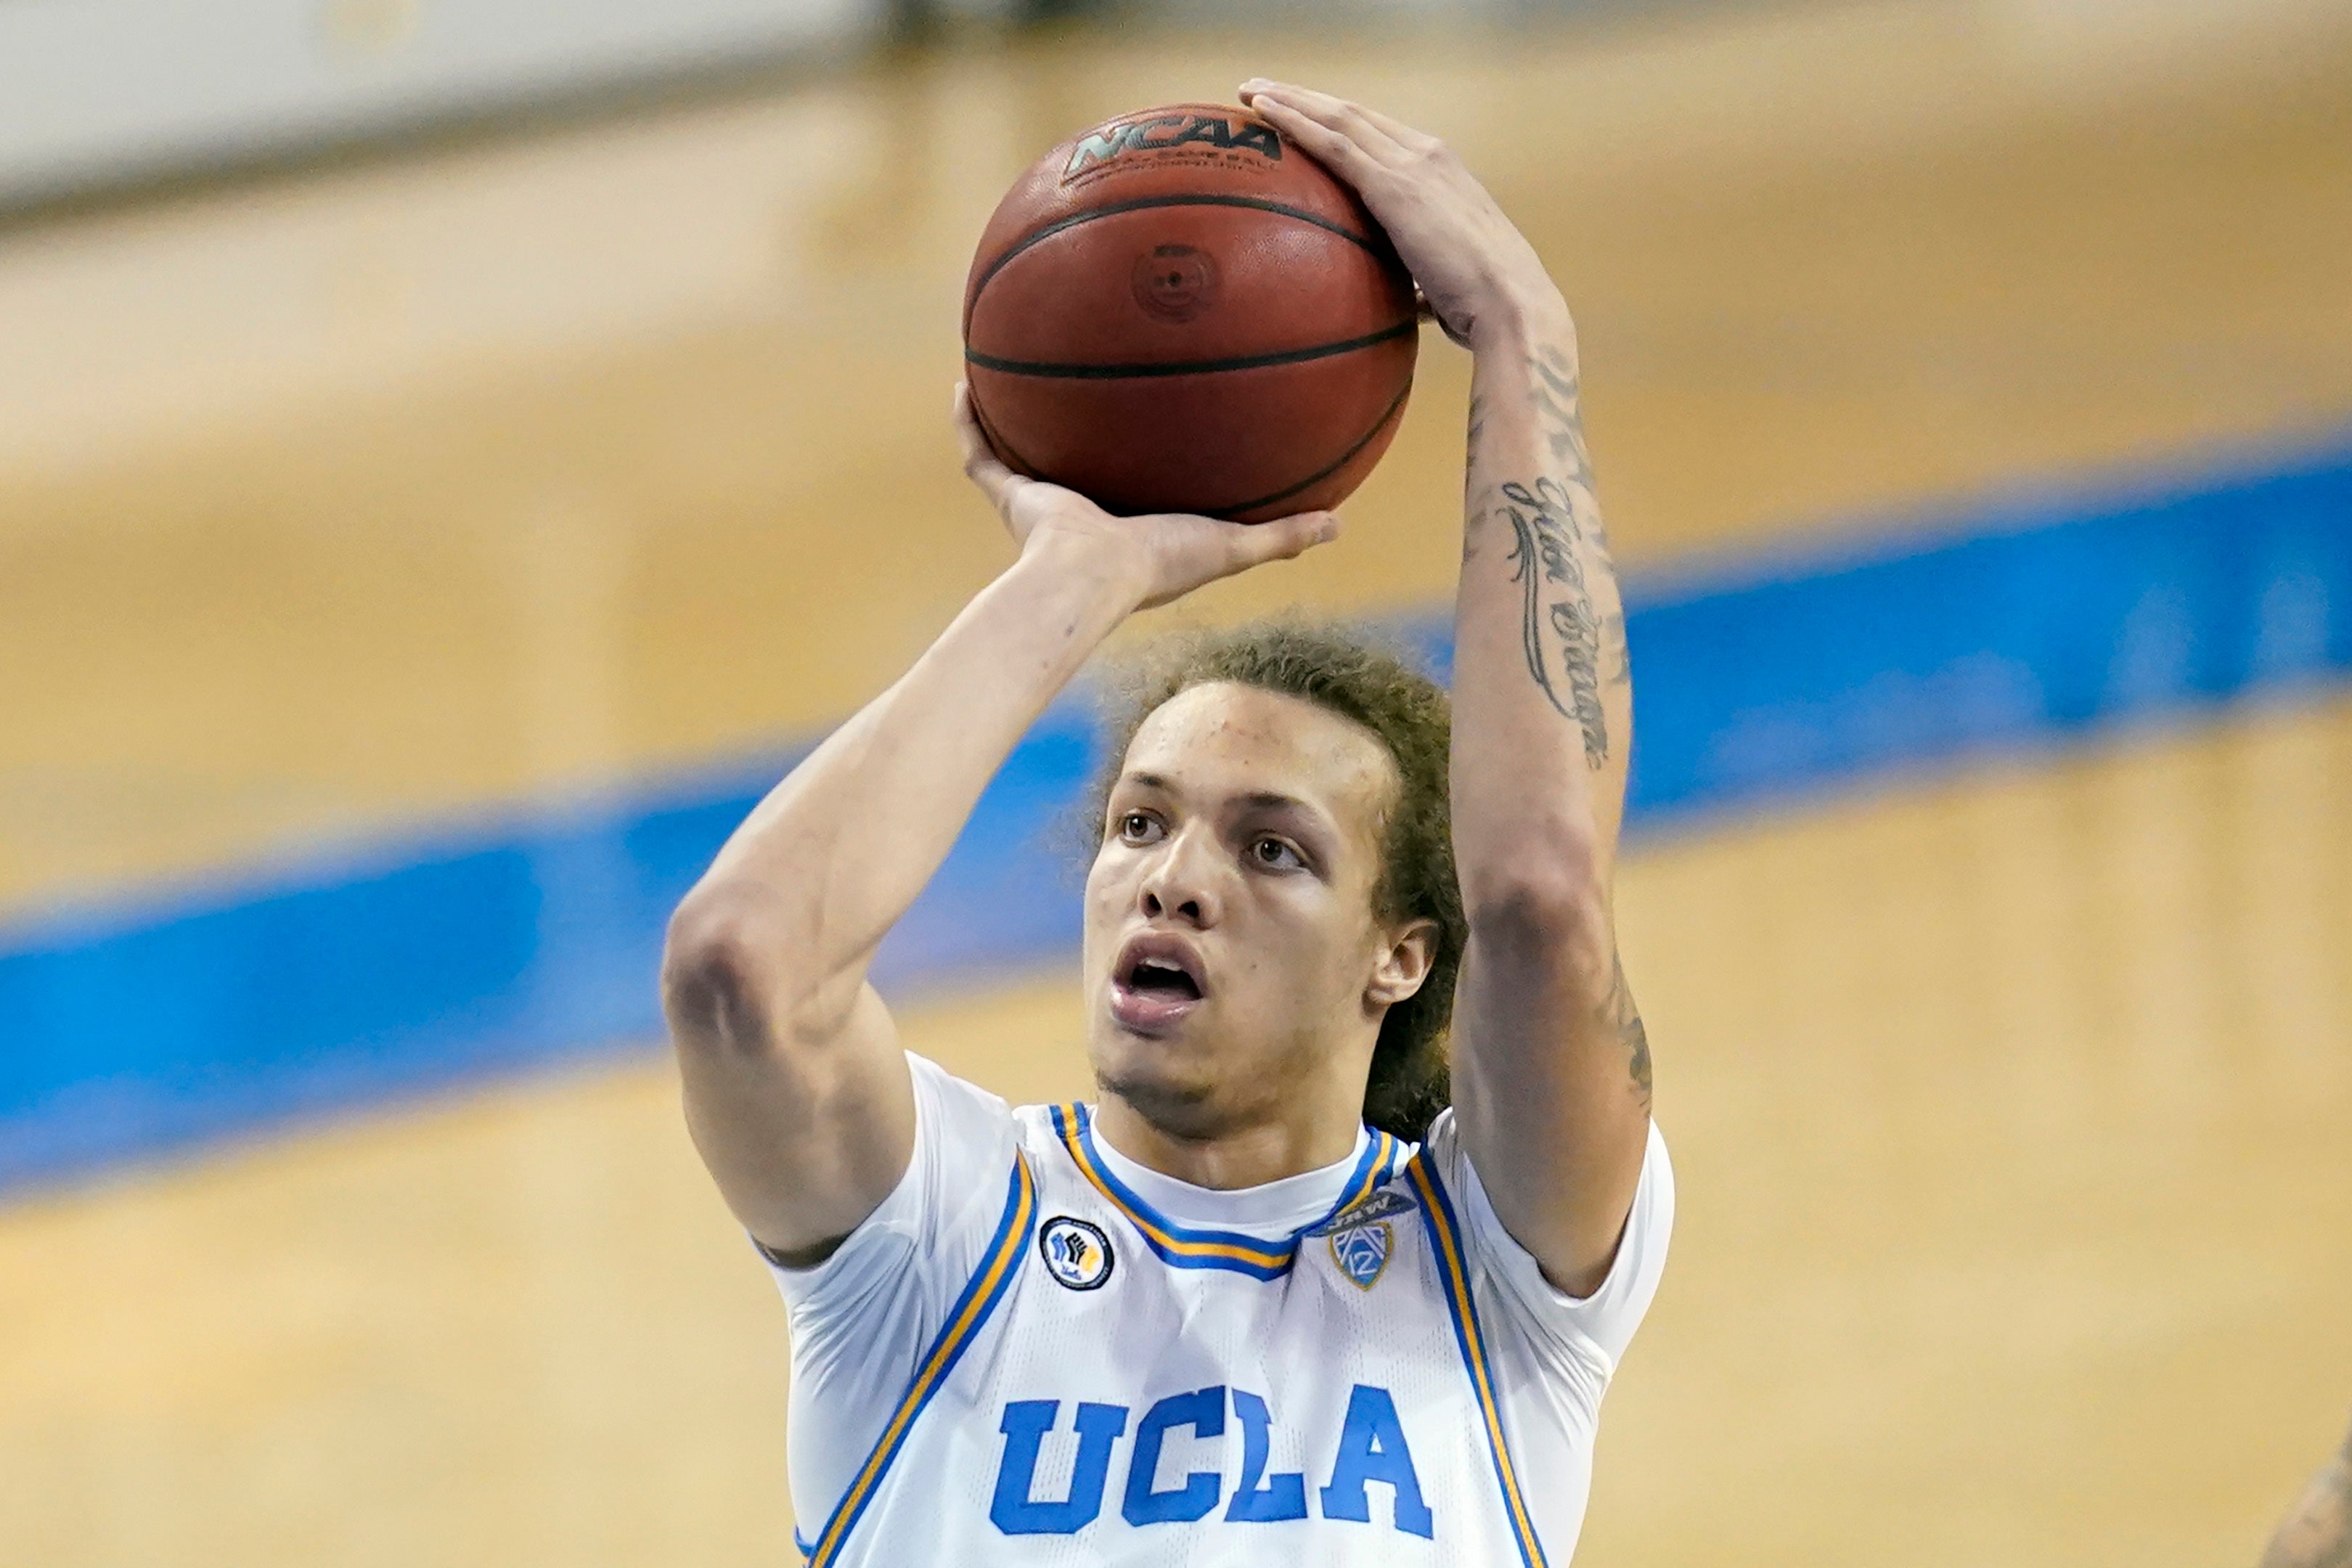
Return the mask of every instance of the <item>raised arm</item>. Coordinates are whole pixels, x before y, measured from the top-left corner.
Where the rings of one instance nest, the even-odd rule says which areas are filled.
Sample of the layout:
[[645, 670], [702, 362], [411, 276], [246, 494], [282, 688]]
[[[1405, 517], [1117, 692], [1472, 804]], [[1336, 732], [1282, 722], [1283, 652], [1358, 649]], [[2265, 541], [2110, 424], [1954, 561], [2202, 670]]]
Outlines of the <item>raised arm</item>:
[[1263, 562], [1292, 556], [1335, 533], [1336, 519], [1315, 513], [1251, 527], [1179, 516], [1114, 520], [1069, 490], [1016, 477], [989, 455], [959, 390], [958, 416], [968, 471], [996, 506], [1021, 551], [1015, 563], [981, 593], [904, 677], [827, 739], [745, 820], [671, 920], [663, 972], [664, 1000], [684, 1079], [688, 1121], [698, 1147], [735, 1215], [769, 1250], [798, 1262], [821, 1259], [887, 1196], [907, 1167], [915, 1131], [911, 1081], [891, 1018], [866, 978], [875, 949], [943, 860], [987, 783], [1020, 737], [1097, 645], [1128, 614]]
[[1624, 793], [1633, 709], [1622, 605], [1594, 493], [1580, 419], [1577, 342], [1568, 310], [1531, 247], [1443, 142], [1357, 105], [1288, 85], [1251, 82], [1244, 100], [1355, 186], [1385, 226], [1446, 334], [1474, 352], [1463, 557], [1455, 616], [1452, 798], [1457, 869], [1470, 932], [1455, 999], [1452, 1057], [1459, 1132], [1501, 1221], [1559, 1287], [1583, 1295], [1605, 1279], [1637, 1186], [1648, 1134], [1651, 1057], [1616, 952], [1610, 888]]

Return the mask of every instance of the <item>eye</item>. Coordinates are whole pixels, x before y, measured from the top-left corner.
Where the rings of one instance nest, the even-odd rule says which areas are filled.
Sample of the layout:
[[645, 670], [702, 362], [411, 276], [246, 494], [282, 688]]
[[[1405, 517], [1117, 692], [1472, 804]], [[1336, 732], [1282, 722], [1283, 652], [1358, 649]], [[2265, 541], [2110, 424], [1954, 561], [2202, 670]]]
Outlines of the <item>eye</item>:
[[1265, 868], [1274, 869], [1304, 868], [1304, 858], [1294, 847], [1280, 838], [1270, 836], [1261, 836], [1251, 842], [1249, 853], [1254, 862]]
[[1160, 824], [1150, 814], [1141, 812], [1128, 812], [1120, 815], [1117, 821], [1118, 834], [1123, 841], [1132, 844], [1150, 843], [1156, 837], [1160, 831]]

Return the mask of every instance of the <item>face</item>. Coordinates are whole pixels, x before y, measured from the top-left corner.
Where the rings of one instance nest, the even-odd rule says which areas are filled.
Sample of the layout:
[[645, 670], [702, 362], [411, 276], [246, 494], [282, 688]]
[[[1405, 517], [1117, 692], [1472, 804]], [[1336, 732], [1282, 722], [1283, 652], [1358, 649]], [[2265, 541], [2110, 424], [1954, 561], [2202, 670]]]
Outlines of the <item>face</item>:
[[1087, 880], [1084, 964], [1090, 1054], [1097, 1082], [1171, 1134], [1197, 1138], [1263, 1119], [1300, 1094], [1343, 1094], [1359, 1100], [1381, 1016], [1417, 987], [1428, 957], [1426, 921], [1392, 929], [1374, 917], [1386, 807], [1398, 787], [1393, 762], [1372, 732], [1311, 702], [1237, 684], [1193, 686], [1151, 712], [1134, 736], [1108, 802], [1102, 842]]

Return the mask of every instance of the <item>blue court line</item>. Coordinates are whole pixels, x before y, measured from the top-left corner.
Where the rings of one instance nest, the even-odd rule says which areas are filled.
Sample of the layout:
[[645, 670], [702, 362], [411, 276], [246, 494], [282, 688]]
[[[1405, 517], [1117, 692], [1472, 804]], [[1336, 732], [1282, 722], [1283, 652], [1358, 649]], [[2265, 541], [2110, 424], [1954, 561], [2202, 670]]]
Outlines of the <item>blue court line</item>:
[[[734, 826], [804, 746], [715, 769], [523, 806], [490, 820], [158, 895], [150, 891], [0, 927], [0, 1190], [39, 1184], [294, 1119], [645, 1044], [660, 1034], [654, 975], [666, 916]], [[1935, 535], [1720, 563], [1634, 586], [1629, 620], [1641, 688], [1630, 821], [1640, 831], [1900, 770], [1917, 770], [2340, 679], [2352, 666], [2352, 444], [2260, 470], [2177, 478], [2137, 495], [2060, 495], [1953, 513]], [[1087, 779], [1099, 739], [1088, 707], [1059, 703], [1019, 746], [925, 896], [881, 950], [877, 979], [896, 993], [1031, 965], [1074, 950], [1080, 931], [1076, 873], [1045, 841]], [[1386, 623], [1444, 673], [1447, 630], [1434, 615]]]

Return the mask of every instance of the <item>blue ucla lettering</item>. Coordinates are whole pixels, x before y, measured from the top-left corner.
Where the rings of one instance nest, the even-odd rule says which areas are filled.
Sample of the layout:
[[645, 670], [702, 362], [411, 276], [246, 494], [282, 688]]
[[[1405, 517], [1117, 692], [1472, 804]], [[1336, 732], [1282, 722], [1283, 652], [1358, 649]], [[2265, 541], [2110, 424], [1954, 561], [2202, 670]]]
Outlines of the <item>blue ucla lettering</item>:
[[[1263, 1396], [1220, 1385], [1163, 1397], [1146, 1410], [1136, 1429], [1119, 1514], [1131, 1526], [1198, 1522], [1213, 1510], [1223, 1491], [1223, 1469], [1192, 1471], [1177, 1485], [1161, 1489], [1158, 1474], [1168, 1433], [1184, 1427], [1203, 1440], [1224, 1435], [1228, 1394], [1243, 1437], [1241, 1473], [1222, 1518], [1243, 1524], [1308, 1518], [1304, 1473], [1268, 1473], [1273, 1418]], [[1007, 1403], [999, 1427], [1005, 1439], [990, 1510], [990, 1519], [1003, 1534], [1074, 1534], [1095, 1521], [1100, 1513], [1113, 1447], [1127, 1430], [1130, 1409], [1122, 1405], [1080, 1402], [1074, 1415], [1076, 1452], [1066, 1496], [1040, 1500], [1032, 1495], [1044, 1439], [1056, 1428], [1060, 1400], [1026, 1400]], [[1428, 1541], [1434, 1538], [1433, 1512], [1426, 1503], [1393, 1398], [1385, 1388], [1357, 1384], [1352, 1389], [1328, 1483], [1317, 1490], [1319, 1513], [1328, 1519], [1371, 1522], [1370, 1484], [1391, 1488], [1393, 1528]]]
[[1093, 1521], [1099, 1512], [1113, 1442], [1126, 1430], [1129, 1412], [1125, 1406], [1090, 1403], [1078, 1404], [1074, 1420], [1079, 1444], [1067, 1496], [1059, 1501], [1036, 1501], [1030, 1495], [1043, 1437], [1056, 1425], [1059, 1400], [1031, 1400], [1008, 1403], [999, 1427], [1006, 1439], [990, 1511], [991, 1522], [1006, 1534], [1071, 1534]]
[[1383, 1388], [1356, 1384], [1352, 1391], [1329, 1483], [1319, 1490], [1320, 1510], [1325, 1518], [1370, 1522], [1367, 1483], [1379, 1481], [1393, 1489], [1393, 1521], [1396, 1529], [1428, 1540], [1433, 1537], [1433, 1517], [1423, 1498], [1405, 1437], [1391, 1394]]
[[1234, 1415], [1241, 1425], [1244, 1447], [1242, 1474], [1223, 1517], [1235, 1522], [1269, 1522], [1307, 1518], [1303, 1473], [1292, 1472], [1264, 1475], [1269, 1456], [1271, 1418], [1265, 1402], [1256, 1394], [1236, 1388], [1232, 1394]]
[[1150, 1407], [1138, 1425], [1122, 1508], [1124, 1520], [1134, 1525], [1164, 1522], [1189, 1522], [1202, 1519], [1216, 1505], [1222, 1488], [1221, 1472], [1192, 1472], [1181, 1486], [1164, 1490], [1155, 1489], [1164, 1436], [1172, 1427], [1190, 1426], [1199, 1437], [1218, 1437], [1224, 1431], [1225, 1388], [1220, 1385], [1163, 1398]]

